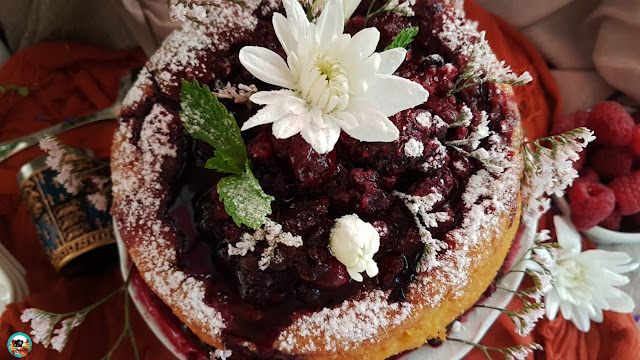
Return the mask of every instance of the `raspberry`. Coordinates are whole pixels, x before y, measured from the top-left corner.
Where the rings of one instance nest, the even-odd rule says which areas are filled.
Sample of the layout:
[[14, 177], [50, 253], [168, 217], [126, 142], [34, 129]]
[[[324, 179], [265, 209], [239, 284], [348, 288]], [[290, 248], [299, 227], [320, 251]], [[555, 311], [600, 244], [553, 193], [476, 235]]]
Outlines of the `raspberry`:
[[595, 171], [602, 177], [616, 177], [630, 172], [633, 164], [633, 159], [627, 148], [599, 148], [591, 155], [590, 164]]
[[597, 183], [601, 182], [600, 181], [598, 173], [596, 171], [589, 167], [583, 167], [580, 171], [580, 179], [586, 181]]
[[551, 135], [561, 134], [576, 128], [586, 126], [589, 118], [589, 113], [585, 111], [578, 111], [562, 118], [561, 120], [554, 123], [551, 130]]
[[630, 146], [631, 150], [635, 156], [640, 158], [640, 125], [637, 125], [633, 128], [630, 142]]
[[639, 111], [637, 112], [636, 112], [631, 115], [633, 119], [636, 124], [640, 124], [640, 111]]
[[640, 212], [640, 171], [635, 171], [628, 174], [617, 177], [608, 185], [614, 193], [621, 215], [628, 215]]
[[571, 219], [576, 229], [582, 231], [592, 227], [608, 217], [615, 207], [615, 196], [612, 190], [601, 184], [577, 179], [568, 193], [569, 200], [571, 208]]
[[614, 209], [608, 217], [600, 222], [598, 225], [605, 228], [616, 231], [620, 230], [622, 216], [618, 210]]
[[573, 162], [572, 167], [577, 171], [581, 171], [585, 163], [587, 157], [586, 152], [587, 151], [583, 149], [582, 151], [578, 153], [579, 157], [579, 159]]
[[594, 131], [596, 138], [595, 143], [604, 145], [623, 146], [627, 145], [631, 138], [631, 133], [634, 126], [634, 121], [621, 105], [615, 102], [601, 102], [594, 106], [590, 114], [587, 126]]

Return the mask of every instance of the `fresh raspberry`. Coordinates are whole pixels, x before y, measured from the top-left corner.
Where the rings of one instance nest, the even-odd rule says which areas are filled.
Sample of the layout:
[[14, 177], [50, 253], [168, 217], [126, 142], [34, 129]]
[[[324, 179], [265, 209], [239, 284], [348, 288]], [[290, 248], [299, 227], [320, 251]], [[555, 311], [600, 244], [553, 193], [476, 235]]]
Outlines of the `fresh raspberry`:
[[561, 120], [554, 123], [551, 130], [551, 135], [561, 134], [574, 129], [580, 127], [586, 126], [589, 118], [589, 113], [585, 111], [578, 111], [562, 118]]
[[583, 167], [580, 171], [580, 179], [586, 181], [597, 183], [599, 183], [600, 179], [598, 174], [596, 171], [589, 167]]
[[576, 229], [581, 231], [589, 229], [608, 217], [615, 207], [615, 196], [612, 190], [601, 184], [577, 179], [568, 193], [569, 200], [571, 208], [571, 219]]
[[620, 230], [621, 224], [622, 216], [618, 210], [614, 209], [608, 217], [600, 222], [598, 225], [605, 228], [616, 231]]
[[590, 164], [595, 171], [602, 177], [616, 177], [630, 172], [633, 164], [633, 158], [626, 148], [600, 148], [593, 152], [590, 158]]
[[640, 124], [640, 111], [639, 111], [637, 112], [636, 112], [631, 115], [633, 119], [636, 124]]
[[601, 102], [594, 106], [590, 114], [587, 126], [594, 131], [596, 138], [595, 143], [599, 144], [617, 146], [624, 146], [628, 144], [631, 138], [631, 133], [634, 126], [634, 121], [621, 105], [615, 102]]
[[633, 128], [630, 143], [630, 147], [632, 152], [635, 156], [640, 158], [640, 125], [637, 125]]
[[609, 185], [610, 189], [615, 193], [615, 197], [621, 214], [626, 215], [634, 214], [640, 211], [640, 171], [636, 171], [620, 176], [614, 179]]

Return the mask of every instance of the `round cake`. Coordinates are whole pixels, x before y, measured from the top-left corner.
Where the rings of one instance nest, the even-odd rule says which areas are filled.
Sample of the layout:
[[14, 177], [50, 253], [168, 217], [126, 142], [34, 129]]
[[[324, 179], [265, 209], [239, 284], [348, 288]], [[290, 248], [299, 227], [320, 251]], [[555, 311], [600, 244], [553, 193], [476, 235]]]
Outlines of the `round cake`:
[[[394, 141], [360, 141], [342, 130], [334, 145], [320, 152], [303, 133], [274, 137], [276, 124], [259, 124], [241, 132], [253, 173], [264, 193], [272, 197], [270, 215], [257, 230], [236, 223], [221, 198], [218, 186], [226, 174], [205, 166], [218, 150], [191, 135], [184, 125], [181, 97], [182, 80], [206, 85], [242, 127], [262, 109], [251, 95], [259, 91], [277, 91], [279, 87], [257, 78], [243, 65], [241, 52], [248, 47], [268, 48], [286, 59], [287, 53], [274, 29], [275, 13], [286, 14], [279, 0], [245, 0], [241, 2], [222, 1], [210, 10], [207, 22], [188, 22], [169, 36], [147, 64], [125, 100], [113, 147], [112, 164], [114, 205], [112, 211], [122, 239], [143, 280], [189, 329], [212, 349], [228, 349], [234, 358], [383, 359], [446, 336], [447, 328], [487, 292], [505, 260], [520, 221], [519, 189], [522, 169], [520, 120], [510, 85], [523, 81], [496, 59], [475, 23], [466, 20], [460, 2], [429, 0], [374, 5], [365, 0], [347, 18], [343, 32], [354, 37], [366, 27], [380, 32], [376, 52], [399, 44], [398, 34], [407, 29], [417, 29], [417, 35], [401, 45], [407, 52], [393, 75], [420, 85], [428, 94], [426, 101], [388, 116], [398, 132]], [[378, 242], [367, 261], [375, 266], [356, 270], [339, 255], [342, 236], [369, 236], [371, 231]]]

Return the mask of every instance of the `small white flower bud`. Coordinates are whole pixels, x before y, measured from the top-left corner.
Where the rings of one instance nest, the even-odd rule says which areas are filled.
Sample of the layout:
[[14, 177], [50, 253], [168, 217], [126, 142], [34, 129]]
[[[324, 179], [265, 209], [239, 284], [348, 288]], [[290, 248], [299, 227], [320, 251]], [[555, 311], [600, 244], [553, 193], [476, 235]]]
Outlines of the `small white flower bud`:
[[369, 223], [362, 220], [355, 214], [350, 214], [337, 219], [331, 233], [329, 247], [331, 252], [339, 261], [345, 265], [350, 276], [356, 281], [362, 282], [363, 278], [361, 272], [365, 271], [369, 277], [377, 276], [378, 272], [378, 268], [373, 258], [379, 249], [380, 243], [380, 238], [378, 233], [374, 227]]

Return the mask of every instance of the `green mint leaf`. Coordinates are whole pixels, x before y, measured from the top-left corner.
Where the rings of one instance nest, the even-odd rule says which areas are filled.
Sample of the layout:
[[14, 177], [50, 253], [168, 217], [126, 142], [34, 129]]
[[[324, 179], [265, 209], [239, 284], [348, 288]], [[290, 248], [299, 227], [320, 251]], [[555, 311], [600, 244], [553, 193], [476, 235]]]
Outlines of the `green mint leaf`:
[[20, 87], [19, 89], [18, 87], [18, 93], [19, 95], [24, 97], [28, 95], [29, 91], [28, 88], [24, 87]]
[[271, 212], [271, 203], [275, 198], [264, 193], [258, 181], [248, 168], [245, 173], [238, 175], [233, 175], [223, 178], [219, 181], [217, 186], [220, 199], [224, 204], [226, 212], [232, 217], [237, 226], [244, 224], [253, 229], [257, 230], [264, 222], [266, 218]]
[[414, 37], [418, 34], [419, 28], [415, 26], [413, 27], [405, 28], [398, 33], [394, 38], [391, 44], [387, 46], [384, 50], [389, 50], [395, 48], [406, 48], [412, 41], [413, 43]]
[[245, 171], [244, 164], [240, 164], [235, 161], [232, 155], [230, 155], [226, 152], [218, 150], [215, 150], [214, 157], [209, 159], [205, 165], [205, 167], [209, 169], [213, 169], [221, 172], [235, 174], [241, 174]]
[[227, 173], [240, 174], [244, 173], [245, 165], [248, 161], [245, 144], [242, 138], [240, 129], [232, 114], [221, 104], [206, 85], [201, 87], [197, 81], [189, 82], [183, 79], [182, 82], [181, 103], [182, 110], [180, 114], [184, 127], [193, 137], [206, 142], [215, 148], [214, 157], [207, 162], [207, 167], [216, 170]]

